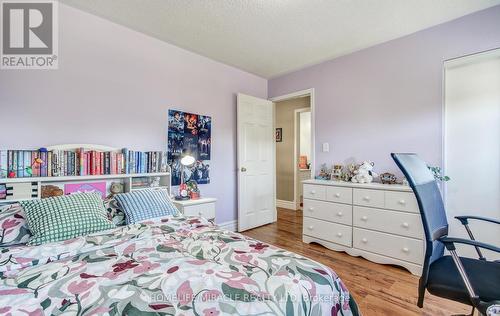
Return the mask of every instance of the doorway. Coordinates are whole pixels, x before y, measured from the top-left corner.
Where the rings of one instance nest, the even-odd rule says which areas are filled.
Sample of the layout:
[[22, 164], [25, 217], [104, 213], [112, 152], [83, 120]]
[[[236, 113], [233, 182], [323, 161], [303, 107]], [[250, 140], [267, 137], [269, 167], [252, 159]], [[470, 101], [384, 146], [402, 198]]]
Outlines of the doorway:
[[309, 89], [271, 99], [275, 105], [276, 151], [276, 204], [278, 212], [282, 209], [295, 211], [301, 209], [302, 201], [302, 181], [311, 178], [314, 173], [314, 131], [313, 124], [314, 110], [313, 106], [314, 100], [314, 93], [313, 89]]
[[[500, 49], [459, 58], [445, 62], [445, 83], [444, 148], [444, 172], [452, 179], [445, 184], [445, 198], [450, 228], [450, 235], [460, 237], [469, 238], [464, 228], [453, 216], [460, 215], [470, 215], [483, 216], [496, 219], [500, 218], [500, 110]], [[479, 221], [470, 221], [470, 226], [475, 238], [480, 241], [493, 244], [500, 240], [500, 228], [496, 225]], [[474, 247], [460, 247], [458, 251], [461, 256], [477, 258]], [[487, 259], [500, 259], [498, 254], [484, 250], [483, 253]]]

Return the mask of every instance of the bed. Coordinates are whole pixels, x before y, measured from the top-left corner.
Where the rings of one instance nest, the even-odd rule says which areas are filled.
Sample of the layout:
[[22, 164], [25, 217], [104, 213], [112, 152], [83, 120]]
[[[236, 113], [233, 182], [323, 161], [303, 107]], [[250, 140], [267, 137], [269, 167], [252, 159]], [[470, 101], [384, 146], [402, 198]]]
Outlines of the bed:
[[66, 315], [236, 315], [358, 315], [357, 306], [339, 277], [328, 267], [288, 251], [260, 242], [237, 233], [222, 230], [206, 219], [194, 217], [163, 217], [153, 220], [149, 220], [63, 241], [34, 246], [23, 245], [0, 248], [0, 315], [38, 315], [43, 314]]

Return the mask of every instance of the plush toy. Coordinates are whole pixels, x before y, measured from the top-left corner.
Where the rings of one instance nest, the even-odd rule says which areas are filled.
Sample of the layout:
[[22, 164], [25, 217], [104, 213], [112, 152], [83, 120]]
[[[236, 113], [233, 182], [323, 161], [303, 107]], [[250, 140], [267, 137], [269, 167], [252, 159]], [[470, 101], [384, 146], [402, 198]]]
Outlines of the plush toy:
[[124, 188], [123, 183], [119, 182], [112, 182], [110, 186], [110, 194], [106, 197], [106, 201], [107, 199], [111, 199], [116, 194], [124, 192]]
[[352, 182], [357, 183], [370, 183], [373, 181], [373, 177], [377, 177], [378, 175], [374, 172], [372, 171], [374, 166], [374, 163], [370, 161], [364, 161], [363, 163], [359, 165], [357, 169], [354, 171], [354, 175], [351, 180]]
[[41, 188], [41, 197], [42, 199], [45, 198], [58, 196], [62, 196], [64, 194], [63, 190], [58, 187], [59, 186], [51, 185], [42, 185]]

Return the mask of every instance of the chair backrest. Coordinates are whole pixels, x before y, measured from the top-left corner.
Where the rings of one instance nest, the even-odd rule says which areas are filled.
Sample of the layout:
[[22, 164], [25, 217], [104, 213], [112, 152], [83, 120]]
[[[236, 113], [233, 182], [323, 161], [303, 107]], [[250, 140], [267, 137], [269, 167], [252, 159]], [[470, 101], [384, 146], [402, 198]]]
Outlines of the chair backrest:
[[422, 276], [425, 285], [427, 282], [427, 277], [429, 266], [431, 263], [443, 256], [444, 250], [443, 244], [436, 239], [448, 235], [448, 224], [445, 210], [440, 190], [432, 172], [428, 168], [426, 163], [415, 154], [407, 153], [392, 153], [391, 155], [394, 160], [405, 176], [415, 194], [418, 204], [424, 228], [426, 243], [426, 250]]

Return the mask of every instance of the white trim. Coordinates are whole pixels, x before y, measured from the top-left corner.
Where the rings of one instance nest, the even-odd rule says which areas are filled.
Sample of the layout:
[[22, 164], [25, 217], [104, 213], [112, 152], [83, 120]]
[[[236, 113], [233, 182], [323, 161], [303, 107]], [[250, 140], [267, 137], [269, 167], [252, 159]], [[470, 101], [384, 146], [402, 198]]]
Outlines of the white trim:
[[217, 224], [218, 225], [220, 229], [234, 232], [237, 231], [238, 223], [238, 221], [236, 220], [231, 220], [233, 221], [229, 221]]
[[[296, 205], [300, 205], [300, 203], [297, 190], [298, 180], [297, 182], [298, 174], [298, 158], [297, 151], [300, 150], [297, 146], [298, 140], [300, 136], [297, 132], [297, 114], [299, 113], [306, 112], [310, 112], [312, 108], [309, 107], [305, 108], [295, 109], [294, 112], [294, 165], [294, 178], [293, 182], [294, 188], [294, 198], [293, 202], [295, 206], [294, 210], [295, 209], [298, 209]], [[311, 153], [312, 152], [312, 148], [310, 148]], [[309, 145], [312, 146], [312, 144]]]
[[316, 166], [315, 157], [316, 146], [315, 139], [315, 88], [310, 88], [308, 89], [302, 90], [294, 92], [284, 95], [274, 97], [269, 99], [274, 102], [277, 102], [297, 98], [309, 96], [310, 98], [311, 122], [311, 169], [311, 177], [313, 180], [315, 173], [315, 164]]
[[[275, 138], [276, 128], [276, 103], [272, 101], [272, 131], [274, 136], [273, 139], [272, 143], [273, 167], [273, 190], [274, 190], [273, 194], [273, 198], [276, 202], [277, 197], [277, 192], [276, 188], [277, 178], [276, 156], [276, 142]], [[277, 214], [277, 206], [275, 202], [274, 208], [273, 221], [274, 222], [276, 222], [278, 217]]]
[[276, 203], [276, 207], [288, 209], [293, 210], [297, 210], [295, 202], [294, 201], [278, 200], [277, 198]]

